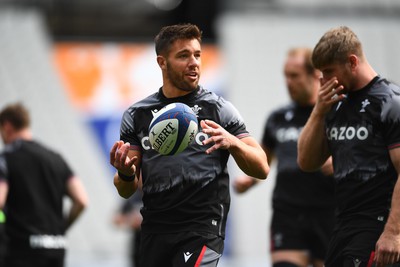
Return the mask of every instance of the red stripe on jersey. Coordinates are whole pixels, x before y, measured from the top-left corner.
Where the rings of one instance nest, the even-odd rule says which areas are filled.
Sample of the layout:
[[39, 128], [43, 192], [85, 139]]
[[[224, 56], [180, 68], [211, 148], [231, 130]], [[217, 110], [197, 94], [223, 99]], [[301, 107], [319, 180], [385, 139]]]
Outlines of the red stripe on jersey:
[[130, 150], [140, 151], [141, 149], [142, 148], [138, 145], [130, 145]]
[[373, 262], [375, 253], [373, 250], [370, 255], [369, 261], [368, 262], [367, 267], [372, 267]]
[[236, 136], [238, 139], [242, 139], [242, 138], [250, 136], [250, 134], [248, 133], [242, 133], [244, 134], [240, 134]]
[[207, 247], [205, 246], [204, 245], [197, 260], [194, 266], [195, 267], [199, 267], [206, 251]]
[[399, 147], [400, 147], [400, 143], [396, 143], [398, 144], [392, 144], [388, 146], [389, 151], [391, 149], [393, 149]]

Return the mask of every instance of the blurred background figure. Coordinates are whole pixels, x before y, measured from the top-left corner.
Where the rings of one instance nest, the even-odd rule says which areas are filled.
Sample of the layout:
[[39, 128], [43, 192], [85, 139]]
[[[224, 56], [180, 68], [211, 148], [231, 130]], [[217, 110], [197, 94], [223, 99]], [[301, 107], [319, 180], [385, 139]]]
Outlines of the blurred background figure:
[[[0, 133], [5, 146], [0, 156], [0, 209], [5, 211], [6, 218], [5, 227], [7, 240], [5, 260], [5, 267], [63, 267], [66, 247], [65, 233], [81, 214], [88, 202], [87, 196], [84, 188], [80, 181], [60, 155], [39, 143], [33, 140], [30, 125], [30, 117], [27, 109], [21, 103], [7, 105], [0, 113]], [[65, 195], [71, 199], [72, 203], [65, 216], [63, 202]]]
[[[284, 67], [284, 73], [287, 89], [292, 102], [272, 112], [267, 121], [262, 139], [262, 146], [266, 153], [269, 161], [277, 160], [277, 176], [272, 198], [273, 212], [271, 226], [271, 255], [273, 267], [305, 267], [309, 266], [322, 267], [328, 243], [334, 223], [334, 185], [332, 175], [333, 171], [331, 161], [327, 161], [324, 167], [318, 172], [308, 173], [301, 171], [297, 164], [297, 139], [311, 112], [316, 101], [319, 87], [320, 72], [313, 68], [311, 61], [311, 48], [293, 48], [288, 52]], [[237, 192], [243, 193], [258, 182], [251, 177], [245, 176], [236, 178], [234, 185]]]
[[141, 230], [142, 216], [140, 212], [140, 208], [142, 207], [142, 193], [140, 189], [133, 195], [133, 196], [126, 200], [122, 201], [120, 208], [113, 218], [113, 223], [118, 227], [124, 229], [128, 229], [131, 235], [129, 242], [129, 251], [128, 251], [130, 267], [139, 267], [139, 249], [141, 234]]

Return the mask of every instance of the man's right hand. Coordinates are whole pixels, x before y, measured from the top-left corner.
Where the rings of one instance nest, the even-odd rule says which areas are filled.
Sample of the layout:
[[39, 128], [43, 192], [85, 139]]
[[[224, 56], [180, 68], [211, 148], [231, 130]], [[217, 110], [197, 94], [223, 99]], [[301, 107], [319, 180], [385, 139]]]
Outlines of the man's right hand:
[[127, 176], [131, 176], [135, 175], [136, 171], [136, 167], [134, 163], [137, 159], [137, 157], [128, 158], [128, 154], [130, 147], [130, 143], [125, 143], [122, 141], [117, 141], [113, 146], [110, 151], [110, 164], [114, 167], [121, 173]]

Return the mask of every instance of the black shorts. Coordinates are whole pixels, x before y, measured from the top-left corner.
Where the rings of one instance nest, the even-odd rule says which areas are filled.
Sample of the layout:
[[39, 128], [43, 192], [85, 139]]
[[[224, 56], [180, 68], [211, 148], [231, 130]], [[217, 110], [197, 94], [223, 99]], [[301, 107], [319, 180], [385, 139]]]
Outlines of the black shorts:
[[7, 255], [5, 259], [5, 266], [10, 267], [25, 267], [29, 266], [30, 267], [64, 267], [64, 256], [47, 256], [41, 255], [25, 257], [26, 256], [18, 256], [14, 257], [10, 256]]
[[334, 214], [333, 209], [328, 211], [314, 210], [310, 211], [310, 210], [303, 211], [300, 209], [295, 209], [291, 208], [285, 209], [280, 208], [274, 210], [272, 217], [270, 242], [271, 252], [282, 250], [305, 250], [309, 252], [312, 259], [318, 259], [322, 260], [325, 258], [329, 242], [334, 226]]
[[221, 237], [206, 233], [186, 232], [166, 234], [150, 234], [141, 232], [140, 254], [139, 258], [140, 266], [155, 267], [192, 267], [196, 266], [209, 267], [213, 267], [217, 266], [219, 259], [222, 255], [224, 245], [224, 241]]
[[[367, 222], [363, 221], [357, 222], [357, 223], [353, 220], [351, 225], [340, 223], [335, 227], [334, 233], [330, 243], [327, 257], [325, 263], [325, 267], [335, 267], [339, 266], [348, 267], [371, 267], [375, 266], [373, 262], [375, 246], [384, 228], [384, 222], [372, 221]], [[389, 265], [393, 267], [400, 266], [400, 264]]]

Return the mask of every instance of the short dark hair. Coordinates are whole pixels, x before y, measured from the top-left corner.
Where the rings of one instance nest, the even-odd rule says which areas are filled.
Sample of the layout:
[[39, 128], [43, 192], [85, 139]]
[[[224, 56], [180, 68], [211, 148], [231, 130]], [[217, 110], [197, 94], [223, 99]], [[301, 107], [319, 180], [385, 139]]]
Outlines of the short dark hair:
[[10, 104], [5, 107], [0, 113], [0, 126], [4, 125], [6, 121], [7, 122], [11, 123], [12, 126], [17, 130], [21, 130], [30, 126], [30, 116], [28, 110], [20, 103], [13, 103], [15, 104]]
[[159, 55], [163, 54], [164, 55], [168, 54], [169, 50], [171, 46], [176, 40], [183, 39], [197, 39], [201, 44], [202, 33], [197, 26], [192, 24], [187, 23], [185, 24], [179, 24], [167, 26], [163, 27], [157, 35], [154, 40], [155, 42], [155, 46], [156, 54]]

